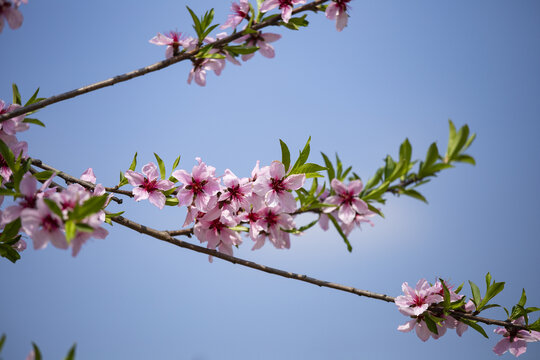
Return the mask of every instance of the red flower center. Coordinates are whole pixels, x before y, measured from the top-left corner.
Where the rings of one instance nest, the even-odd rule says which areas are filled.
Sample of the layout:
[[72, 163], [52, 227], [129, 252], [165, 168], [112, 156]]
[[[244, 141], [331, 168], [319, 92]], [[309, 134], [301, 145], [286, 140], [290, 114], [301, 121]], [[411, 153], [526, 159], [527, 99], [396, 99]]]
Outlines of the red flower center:
[[155, 179], [151, 181], [146, 178], [145, 178], [142, 185], [139, 186], [144, 189], [149, 193], [150, 193], [157, 190], [157, 180], [155, 180]]
[[278, 193], [279, 193], [283, 192], [287, 190], [285, 187], [284, 183], [284, 179], [277, 179], [271, 178], [271, 188]]
[[47, 215], [42, 221], [42, 228], [48, 232], [52, 232], [58, 229], [59, 229], [59, 225], [58, 221], [51, 216], [52, 215]]

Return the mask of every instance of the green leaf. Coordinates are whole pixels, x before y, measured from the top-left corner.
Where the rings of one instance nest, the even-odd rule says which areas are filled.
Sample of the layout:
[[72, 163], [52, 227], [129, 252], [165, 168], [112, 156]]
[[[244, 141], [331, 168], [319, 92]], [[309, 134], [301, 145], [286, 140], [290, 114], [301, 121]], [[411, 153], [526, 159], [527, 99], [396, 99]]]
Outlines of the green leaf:
[[487, 290], [484, 298], [478, 307], [477, 310], [484, 308], [485, 305], [494, 297], [504, 289], [505, 283], [503, 282], [494, 282]]
[[307, 163], [305, 164], [300, 166], [296, 169], [295, 173], [300, 174], [316, 173], [320, 171], [322, 171], [328, 169], [317, 164], [311, 163]]
[[6, 339], [6, 335], [4, 334], [2, 334], [2, 337], [0, 339], [0, 352], [1, 352]]
[[409, 163], [411, 159], [412, 151], [412, 147], [407, 137], [404, 142], [401, 144], [399, 152], [400, 156], [400, 160], [404, 160], [407, 163]]
[[428, 313], [427, 312], [422, 316], [424, 316], [424, 320], [429, 330], [433, 333], [438, 335], [437, 325], [436, 324]]
[[388, 188], [388, 187], [390, 183], [387, 181], [383, 183], [379, 186], [379, 187], [371, 191], [361, 198], [365, 201], [372, 199], [376, 200], [380, 198], [382, 194], [384, 194]]
[[252, 46], [238, 45], [232, 46], [228, 45], [230, 46], [225, 46], [224, 49], [228, 52], [233, 55], [238, 55], [251, 54], [259, 50], [259, 47]]
[[73, 344], [73, 345], [66, 356], [64, 360], [75, 360], [75, 356], [76, 344]]
[[472, 143], [475, 139], [476, 138], [476, 134], [474, 132], [469, 138], [465, 144], [462, 149], [464, 151], [469, 148]]
[[51, 178], [54, 172], [49, 170], [45, 170], [47, 171], [43, 171], [33, 174], [34, 178], [35, 178], [39, 181], [45, 181]]
[[337, 179], [341, 181], [343, 180], [342, 176], [343, 166], [342, 162], [339, 157], [337, 153], [335, 154], [336, 160], [336, 175]]
[[450, 305], [451, 304], [450, 293], [448, 287], [447, 287], [445, 282], [443, 279], [439, 279], [439, 280], [443, 287], [443, 306], [446, 310]]
[[5, 141], [0, 140], [0, 153], [3, 158], [8, 166], [12, 171], [15, 170], [14, 164], [15, 160], [15, 157], [13, 153], [9, 147], [3, 142]]
[[19, 196], [22, 195], [12, 190], [4, 188], [0, 188], [0, 195], [3, 196]]
[[157, 161], [159, 167], [161, 178], [161, 179], [165, 179], [166, 177], [166, 172], [165, 165], [162, 159], [155, 153], [154, 154], [154, 155]]
[[369, 203], [367, 203], [368, 207], [369, 210], [377, 214], [383, 218], [384, 218], [384, 214], [377, 208], [376, 208], [372, 205]]
[[338, 232], [346, 244], [349, 252], [352, 252], [352, 247], [347, 237], [344, 233], [334, 216], [329, 213], [327, 214], [326, 214], [331, 221]]
[[33, 342], [32, 343], [32, 344], [34, 352], [34, 360], [42, 360], [42, 357], [41, 352], [38, 346]]
[[20, 217], [5, 226], [1, 235], [0, 236], [0, 241], [4, 241], [2, 242], [8, 241], [16, 237], [18, 234], [21, 227], [21, 219]]
[[181, 157], [180, 155], [179, 155], [174, 162], [172, 167], [172, 171], [174, 171], [178, 165], [180, 161]]
[[522, 294], [520, 299], [518, 303], [518, 305], [523, 306], [521, 307], [525, 306], [527, 299], [526, 293], [524, 287], [522, 290]]
[[326, 155], [322, 152], [321, 153], [321, 154], [324, 160], [326, 167], [328, 173], [329, 181], [332, 181], [335, 177], [335, 171], [332, 163]]
[[33, 95], [31, 97], [25, 104], [24, 106], [27, 106], [32, 104], [40, 100], [41, 99], [37, 99], [37, 96], [39, 92], [40, 88], [37, 88]]
[[307, 140], [306, 144], [303, 149], [300, 153], [299, 157], [293, 166], [291, 170], [291, 174], [292, 172], [293, 174], [297, 167], [298, 167], [305, 164], [309, 156], [310, 152], [310, 147], [311, 135]]
[[401, 190], [400, 194], [403, 194], [414, 198], [424, 202], [427, 204], [428, 202], [424, 196], [417, 191], [413, 189], [403, 189], [405, 190]]
[[202, 39], [200, 35], [202, 35], [202, 31], [201, 24], [198, 17], [197, 16], [187, 5], [186, 7], [190, 14], [192, 18], [194, 23], [193, 27], [198, 36], [199, 40], [203, 40]]
[[71, 240], [75, 237], [76, 233], [76, 226], [74, 222], [75, 221], [69, 220], [65, 222], [65, 233], [66, 239], [68, 244], [70, 244]]
[[125, 211], [119, 211], [121, 212], [112, 213], [108, 213], [106, 214], [106, 218], [110, 218], [122, 215]]
[[165, 205], [170, 206], [174, 206], [178, 205], [179, 201], [176, 197], [174, 198], [167, 198], [165, 204]]
[[282, 162], [285, 168], [285, 173], [287, 173], [289, 169], [290, 163], [290, 152], [285, 142], [283, 142], [280, 138], [280, 143], [282, 155]]
[[137, 163], [137, 151], [134, 156], [131, 164], [129, 168], [129, 170], [134, 171], [136, 167]]
[[385, 160], [385, 165], [384, 176], [387, 181], [394, 172], [396, 165], [395, 161], [394, 161], [390, 155], [387, 155], [386, 159]]
[[25, 118], [23, 121], [23, 123], [28, 123], [40, 126], [45, 127], [45, 124], [39, 120], [34, 118]]
[[536, 311], [540, 311], [540, 308], [536, 307], [530, 307], [526, 308], [527, 313], [536, 312]]
[[91, 226], [87, 224], [83, 223], [76, 223], [75, 226], [78, 231], [91, 233], [92, 232], [96, 230]]
[[483, 328], [474, 321], [468, 319], [462, 318], [458, 320], [463, 323], [467, 325], [468, 325], [472, 328], [477, 331], [481, 334], [486, 338], [489, 338]]
[[0, 256], [6, 258], [13, 263], [20, 259], [20, 254], [14, 249], [9, 245], [5, 244], [0, 244]]
[[470, 283], [471, 290], [473, 297], [473, 299], [472, 299], [477, 309], [478, 311], [479, 309], [479, 305], [481, 302], [481, 298], [480, 291], [477, 285], [473, 283], [473, 282], [469, 280], [469, 285]]
[[216, 25], [213, 25], [207, 28], [206, 29], [203, 33], [203, 38], [207, 38], [205, 37], [210, 34], [218, 25], [219, 27], [219, 24], [214, 24]]
[[62, 211], [61, 210], [57, 204], [53, 200], [44, 198], [43, 200], [51, 211], [62, 219], [63, 217]]
[[13, 96], [13, 104], [15, 104], [22, 105], [21, 98], [21, 96], [18, 89], [17, 85], [14, 83], [12, 84]]
[[376, 172], [374, 176], [370, 179], [368, 181], [365, 187], [365, 190], [369, 190], [370, 189], [376, 185], [381, 181], [383, 173], [383, 168], [379, 168]]
[[76, 206], [72, 213], [70, 213], [70, 219], [75, 221], [82, 220], [87, 217], [100, 211], [103, 209], [108, 199], [108, 194], [103, 194], [105, 195], [91, 197], [85, 201], [82, 205]]
[[457, 162], [461, 162], [470, 164], [474, 166], [475, 165], [476, 165], [475, 159], [471, 156], [466, 154], [463, 154], [456, 156], [453, 160]]

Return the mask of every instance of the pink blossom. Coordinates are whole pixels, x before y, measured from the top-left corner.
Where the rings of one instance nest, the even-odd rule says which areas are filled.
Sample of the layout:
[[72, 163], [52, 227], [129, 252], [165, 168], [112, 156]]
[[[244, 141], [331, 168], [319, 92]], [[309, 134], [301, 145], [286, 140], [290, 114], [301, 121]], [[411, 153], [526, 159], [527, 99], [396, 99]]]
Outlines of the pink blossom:
[[292, 13], [293, 6], [299, 4], [304, 4], [306, 0], [265, 0], [262, 4], [260, 10], [263, 13], [273, 9], [279, 6], [279, 8], [281, 11], [281, 15], [284, 22], [286, 23], [290, 20]]
[[[282, 35], [272, 33], [268, 33], [256, 32], [258, 33], [245, 35], [241, 37], [234, 41], [236, 43], [244, 43], [245, 41], [246, 46], [253, 47], [258, 47], [261, 54], [262, 55], [268, 58], [274, 58], [275, 54], [274, 48], [268, 43], [274, 42], [280, 39]], [[256, 53], [252, 53], [250, 54], [244, 54], [241, 56], [243, 61], [246, 61], [252, 58]]]
[[226, 169], [223, 178], [223, 183], [226, 188], [222, 193], [219, 198], [219, 202], [227, 201], [234, 212], [238, 211], [241, 208], [245, 210], [249, 209], [250, 205], [248, 198], [251, 194], [252, 183], [246, 178], [239, 179], [230, 169]]
[[445, 334], [446, 328], [438, 324], [436, 325], [438, 334], [431, 332], [427, 326], [426, 322], [424, 321], [423, 317], [420, 316], [409, 321], [403, 325], [399, 326], [398, 330], [402, 332], [409, 332], [415, 329], [418, 337], [424, 342], [428, 340], [431, 335], [435, 339], [437, 339]]
[[165, 195], [161, 192], [174, 188], [174, 183], [168, 180], [158, 180], [159, 176], [157, 168], [155, 164], [151, 162], [142, 167], [142, 171], [145, 176], [139, 173], [130, 170], [126, 171], [125, 176], [131, 185], [136, 186], [133, 190], [134, 200], [137, 201], [148, 199], [152, 204], [161, 209], [164, 207], [166, 200]]
[[218, 61], [224, 59], [203, 59], [202, 61], [199, 59], [194, 62], [194, 66], [191, 70], [189, 74], [187, 81], [189, 85], [194, 80], [200, 86], [206, 86], [206, 72], [209, 70], [214, 71], [215, 74], [219, 76], [225, 65], [225, 61]]
[[[26, 142], [19, 142], [15, 136], [5, 134], [5, 133], [0, 131], [0, 138], [10, 149], [16, 158], [22, 155], [22, 158], [26, 158], [27, 154], [27, 147], [28, 147]], [[12, 170], [9, 167], [5, 159], [0, 155], [0, 176], [7, 182], [9, 181], [12, 174]]]
[[[18, 132], [26, 131], [29, 127], [29, 125], [23, 122], [25, 115], [21, 115], [16, 117], [6, 120], [0, 123], [0, 129], [4, 132], [9, 135], [14, 135]], [[8, 113], [13, 111], [21, 106], [17, 104], [6, 105], [4, 101], [0, 99], [0, 115]], [[0, 25], [1, 23], [1, 15], [0, 17]]]
[[217, 206], [198, 220], [194, 227], [194, 233], [201, 243], [208, 242], [207, 247], [210, 249], [217, 249], [221, 252], [233, 256], [232, 246], [240, 245], [242, 242], [240, 235], [236, 232], [228, 228], [236, 226], [238, 222], [228, 210], [221, 211]]
[[331, 20], [336, 20], [336, 27], [337, 31], [342, 31], [347, 25], [348, 20], [348, 16], [347, 11], [349, 7], [348, 4], [351, 0], [334, 0], [327, 8], [325, 13], [327, 18]]
[[280, 206], [283, 212], [293, 212], [296, 208], [296, 202], [293, 195], [290, 191], [293, 190], [297, 190], [302, 187], [305, 181], [305, 174], [298, 174], [286, 176], [284, 165], [278, 161], [273, 161], [270, 167], [265, 167], [259, 174], [259, 176], [255, 182], [253, 190], [257, 195], [264, 197], [266, 204], [271, 207]]
[[4, 24], [4, 17], [8, 24], [11, 29], [15, 29], [19, 28], [22, 24], [23, 20], [23, 16], [17, 8], [20, 3], [20, 0], [16, 0], [15, 7], [9, 1], [5, 0], [0, 0], [0, 32], [2, 32]]
[[51, 194], [55, 192], [55, 189], [50, 189], [46, 190], [52, 180], [53, 176], [43, 184], [39, 190], [37, 190], [37, 181], [29, 172], [23, 176], [19, 186], [22, 197], [20, 199], [15, 205], [10, 206], [3, 211], [1, 218], [0, 225], [3, 226], [17, 219], [23, 210], [28, 208], [32, 209], [36, 207], [36, 203], [38, 199]]
[[[291, 230], [294, 226], [293, 219], [289, 214], [283, 213], [279, 207], [267, 207], [257, 212], [258, 219], [256, 222], [257, 231], [264, 231], [265, 234], [268, 234], [270, 240], [277, 249], [290, 249], [290, 238], [289, 233], [281, 230]], [[254, 234], [256, 243], [253, 248], [253, 250], [263, 247], [266, 236], [262, 237], [261, 238], [260, 233], [255, 232]]]
[[178, 55], [180, 46], [181, 46], [187, 49], [193, 45], [193, 38], [188, 37], [183, 39], [181, 32], [171, 31], [165, 34], [158, 33], [156, 36], [149, 40], [150, 43], [161, 46], [164, 45], [166, 46], [166, 58], [168, 59], [173, 56]]
[[[328, 197], [325, 201], [326, 204], [335, 205], [339, 207], [338, 216], [341, 221], [345, 224], [351, 224], [355, 219], [357, 214], [363, 215], [368, 213], [369, 211], [367, 204], [358, 197], [363, 187], [361, 180], [355, 180], [350, 182], [349, 185], [345, 185], [340, 181], [334, 178], [331, 183], [332, 188], [336, 193], [336, 195]], [[328, 213], [334, 211], [333, 207], [324, 208], [324, 212]]]
[[52, 212], [42, 199], [38, 199], [36, 205], [35, 209], [26, 208], [21, 213], [21, 218], [22, 228], [25, 233], [33, 239], [34, 249], [41, 249], [45, 247], [49, 241], [57, 248], [66, 249], [68, 246], [63, 230], [63, 221], [59, 216]]
[[92, 168], [88, 168], [88, 169], [84, 171], [80, 178], [81, 180], [91, 182], [89, 183], [95, 184], [96, 182], [96, 176], [95, 176]]
[[395, 302], [398, 307], [398, 309], [403, 315], [410, 316], [418, 316], [424, 313], [428, 309], [431, 304], [437, 303], [443, 300], [443, 297], [435, 292], [435, 289], [424, 279], [420, 279], [414, 289], [409, 286], [407, 282], [402, 283], [402, 290], [405, 295], [396, 296]]
[[352, 231], [355, 227], [360, 227], [362, 223], [367, 223], [371, 225], [373, 228], [374, 224], [369, 218], [370, 218], [376, 215], [375, 213], [369, 210], [368, 210], [361, 214], [357, 214], [352, 222], [348, 224], [341, 222], [340, 225], [344, 233], [348, 236]]
[[[493, 330], [494, 332], [504, 336], [495, 346], [493, 350], [497, 355], [501, 355], [508, 351], [513, 355], [517, 357], [525, 353], [527, 349], [527, 342], [535, 342], [540, 341], [540, 332], [532, 330], [531, 331], [523, 330], [508, 330], [502, 327]], [[524, 324], [524, 319], [522, 317], [512, 322], [515, 324]]]
[[215, 206], [217, 202], [216, 194], [220, 189], [218, 178], [215, 178], [215, 168], [211, 166], [207, 166], [200, 158], [196, 158], [199, 164], [193, 167], [191, 175], [184, 170], [175, 170], [172, 175], [185, 185], [178, 190], [177, 197], [179, 201], [178, 206], [190, 206], [194, 203], [196, 209], [203, 212], [206, 212]]
[[227, 20], [220, 28], [224, 29], [229, 27], [236, 28], [240, 22], [244, 19], [248, 17], [250, 8], [249, 0], [239, 0], [239, 3], [232, 2], [231, 6], [231, 10], [232, 14], [229, 14]]

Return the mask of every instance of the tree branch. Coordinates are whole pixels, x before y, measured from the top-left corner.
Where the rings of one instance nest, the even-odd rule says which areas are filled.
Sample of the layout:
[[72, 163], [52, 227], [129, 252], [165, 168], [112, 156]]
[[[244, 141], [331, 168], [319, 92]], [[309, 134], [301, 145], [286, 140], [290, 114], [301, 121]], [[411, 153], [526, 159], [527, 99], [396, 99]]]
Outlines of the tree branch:
[[[0, 115], [0, 122], [41, 109], [52, 104], [67, 100], [94, 91], [139, 77], [149, 73], [163, 69], [181, 61], [189, 60], [195, 60], [195, 55], [199, 52], [200, 48], [198, 47], [190, 51], [181, 53], [168, 59], [160, 61], [151, 65], [92, 84], [47, 98], [27, 106], [20, 107], [10, 112]], [[220, 40], [214, 42], [214, 48], [219, 48], [245, 35], [244, 31], [240, 31], [232, 34]], [[265, 21], [252, 25], [251, 29], [258, 30], [270, 26], [275, 26], [282, 20], [279, 15]], [[311, 10], [315, 11], [318, 6], [331, 0], [317, 0], [293, 10], [293, 14]]]

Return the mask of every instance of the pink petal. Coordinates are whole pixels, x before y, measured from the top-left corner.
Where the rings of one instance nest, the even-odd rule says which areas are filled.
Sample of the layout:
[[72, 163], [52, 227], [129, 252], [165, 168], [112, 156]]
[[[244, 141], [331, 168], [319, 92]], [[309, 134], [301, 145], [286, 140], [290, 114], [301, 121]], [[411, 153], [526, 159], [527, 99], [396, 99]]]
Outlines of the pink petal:
[[148, 198], [150, 202], [151, 203], [160, 209], [163, 209], [164, 206], [166, 201], [165, 195], [159, 191], [153, 191], [149, 194]]
[[143, 200], [148, 199], [149, 195], [147, 191], [144, 189], [139, 187], [132, 189], [132, 193], [134, 194], [134, 199], [135, 201], [139, 201]]
[[145, 177], [143, 175], [133, 171], [129, 170], [127, 170], [124, 175], [128, 180], [129, 183], [133, 186], [138, 186], [143, 185]]
[[284, 184], [287, 190], [297, 190], [303, 186], [306, 178], [304, 174], [298, 174], [294, 175], [290, 175], [284, 180]]

